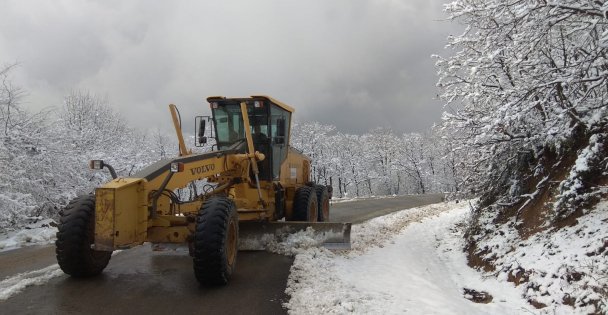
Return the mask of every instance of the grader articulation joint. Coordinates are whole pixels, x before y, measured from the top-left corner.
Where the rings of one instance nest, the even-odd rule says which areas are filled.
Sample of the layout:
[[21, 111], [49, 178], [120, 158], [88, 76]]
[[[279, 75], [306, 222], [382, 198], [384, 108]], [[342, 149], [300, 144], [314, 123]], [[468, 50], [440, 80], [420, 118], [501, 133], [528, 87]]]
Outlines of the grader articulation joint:
[[[242, 249], [260, 249], [260, 240], [267, 238], [267, 234], [288, 233], [312, 228], [325, 247], [350, 249], [350, 223], [329, 223], [329, 201], [332, 191], [331, 187], [309, 183], [311, 159], [289, 146], [291, 121], [293, 108], [268, 96], [254, 96], [247, 98], [208, 97], [213, 117], [196, 116], [196, 146], [204, 145], [210, 137], [215, 139], [214, 150], [196, 155], [186, 148], [176, 105], [169, 105], [179, 144], [179, 156], [172, 159], [159, 161], [128, 177], [117, 177], [113, 168], [101, 160], [91, 161], [91, 169], [109, 168], [113, 180], [97, 188], [94, 194], [79, 197], [71, 201], [62, 212], [56, 244], [57, 259], [62, 271], [76, 277], [92, 276], [101, 273], [110, 260], [112, 251], [141, 245], [145, 242], [156, 244], [180, 244], [188, 246], [192, 257], [196, 279], [204, 285], [226, 284], [234, 270], [240, 241]], [[188, 200], [182, 200], [175, 191], [188, 187], [195, 192]], [[212, 122], [211, 136], [206, 136], [206, 122]]]

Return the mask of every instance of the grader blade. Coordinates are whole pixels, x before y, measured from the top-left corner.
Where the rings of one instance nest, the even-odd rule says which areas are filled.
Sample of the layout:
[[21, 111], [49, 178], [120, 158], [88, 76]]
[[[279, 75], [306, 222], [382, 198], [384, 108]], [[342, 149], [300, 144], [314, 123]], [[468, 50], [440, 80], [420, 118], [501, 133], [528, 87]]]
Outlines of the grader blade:
[[289, 237], [296, 237], [299, 235], [305, 237], [311, 246], [322, 246], [331, 250], [347, 250], [351, 248], [350, 238], [351, 228], [351, 223], [315, 222], [316, 223], [306, 222], [240, 222], [239, 227], [239, 250], [266, 250], [274, 244], [289, 241]]

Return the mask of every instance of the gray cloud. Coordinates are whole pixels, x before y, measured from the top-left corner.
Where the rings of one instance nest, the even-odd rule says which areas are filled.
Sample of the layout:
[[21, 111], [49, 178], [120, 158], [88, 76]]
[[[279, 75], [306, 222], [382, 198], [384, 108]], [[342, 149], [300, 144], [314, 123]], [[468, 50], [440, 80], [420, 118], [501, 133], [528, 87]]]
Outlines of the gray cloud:
[[434, 62], [429, 55], [442, 52], [446, 36], [455, 33], [456, 26], [439, 20], [443, 18], [442, 0], [310, 1], [81, 1], [77, 0], [49, 1], [4, 1], [0, 19], [0, 62], [20, 61], [18, 82], [29, 91], [28, 105], [34, 108], [60, 105], [64, 94], [72, 88], [81, 88], [108, 95], [113, 104], [137, 127], [164, 128], [171, 126], [166, 104], [177, 103], [186, 121], [192, 116], [210, 112], [203, 99], [210, 95], [243, 96], [254, 94], [268, 94], [294, 106], [298, 120], [313, 120], [336, 125], [339, 130], [361, 133], [379, 125], [388, 126], [399, 132], [422, 131], [440, 118], [441, 104], [433, 99], [436, 94]]

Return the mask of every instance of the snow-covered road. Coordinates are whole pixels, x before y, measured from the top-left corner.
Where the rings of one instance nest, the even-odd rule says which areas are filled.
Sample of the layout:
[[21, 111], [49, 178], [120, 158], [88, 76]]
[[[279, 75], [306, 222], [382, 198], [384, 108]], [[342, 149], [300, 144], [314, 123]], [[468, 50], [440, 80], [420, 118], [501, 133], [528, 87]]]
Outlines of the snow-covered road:
[[[461, 249], [463, 245], [462, 230], [457, 228], [458, 223], [466, 219], [469, 207], [443, 203], [404, 211], [371, 220], [353, 228], [353, 251], [346, 253], [334, 253], [318, 248], [303, 249], [298, 252], [292, 269], [287, 291], [292, 297], [286, 305], [292, 314], [341, 314], [345, 313], [374, 314], [509, 314], [538, 313], [535, 309], [522, 299], [520, 291], [510, 283], [500, 282], [493, 277], [483, 278], [481, 274], [467, 266], [465, 256]], [[473, 303], [464, 297], [463, 288], [489, 292], [493, 297], [492, 303], [484, 304]]]
[[[352, 232], [352, 251], [333, 252], [317, 247], [314, 235], [304, 232], [292, 235], [280, 242], [273, 242], [268, 250], [295, 256], [288, 279], [286, 293], [291, 297], [283, 304], [291, 314], [517, 314], [572, 314], [575, 310], [567, 306], [551, 307], [536, 309], [524, 299], [525, 286], [516, 287], [504, 277], [481, 273], [468, 267], [463, 249], [463, 228], [469, 214], [469, 206], [462, 203], [439, 203], [421, 207], [403, 210], [354, 225]], [[190, 261], [188, 257], [174, 257], [176, 265], [159, 264], [146, 250], [139, 248], [118, 257], [106, 274], [117, 276], [100, 294], [120, 286], [117, 281], [132, 285], [128, 277], [135, 265], [133, 260], [147, 262], [139, 267], [152, 277], [161, 277], [163, 282], [184, 285], [183, 291], [193, 293], [183, 299], [202, 301], [194, 289], [182, 280], [190, 275]], [[59, 293], [66, 286], [64, 282], [50, 280], [63, 274], [54, 263], [47, 267], [10, 276], [0, 281], [0, 302], [6, 301], [27, 287], [45, 285], [49, 282]], [[488, 293], [493, 298], [486, 304], [475, 303], [469, 300], [465, 289]], [[260, 261], [260, 257], [245, 260], [241, 265], [246, 266]], [[236, 280], [226, 292], [228, 298], [239, 284]], [[138, 289], [144, 295], [148, 285], [144, 281]], [[202, 299], [211, 304], [216, 304], [217, 297]], [[288, 259], [283, 277], [278, 283], [283, 283], [288, 271]], [[33, 290], [39, 295], [48, 290]], [[246, 273], [245, 279], [251, 280], [251, 273]], [[171, 268], [169, 273], [164, 273], [165, 268]], [[149, 258], [142, 260], [142, 254]], [[98, 281], [96, 286], [103, 286]], [[16, 306], [23, 302], [16, 301]]]

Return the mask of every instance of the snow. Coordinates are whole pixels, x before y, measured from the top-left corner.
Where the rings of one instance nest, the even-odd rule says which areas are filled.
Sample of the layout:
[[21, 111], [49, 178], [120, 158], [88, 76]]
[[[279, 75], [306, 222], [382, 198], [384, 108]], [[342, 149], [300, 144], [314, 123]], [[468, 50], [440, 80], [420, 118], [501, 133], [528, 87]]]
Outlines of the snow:
[[[285, 304], [291, 314], [341, 314], [345, 313], [364, 314], [513, 314], [529, 311], [532, 307], [522, 299], [520, 291], [510, 283], [502, 282], [492, 277], [486, 277], [467, 266], [464, 254], [462, 231], [456, 226], [464, 221], [469, 212], [467, 207], [459, 207], [454, 203], [443, 203], [402, 211], [353, 226], [353, 250], [348, 252], [332, 252], [322, 248], [304, 248], [297, 250], [286, 292], [291, 295], [290, 301]], [[487, 304], [477, 304], [464, 298], [464, 288], [489, 292], [493, 297], [493, 301]]]
[[46, 284], [51, 279], [64, 274], [57, 264], [55, 264], [39, 270], [37, 270], [18, 274], [8, 278], [0, 282], [0, 301], [4, 301], [14, 295], [19, 293], [28, 286]]
[[[30, 286], [37, 286], [46, 284], [52, 279], [66, 274], [60, 269], [59, 264], [54, 264], [38, 270], [30, 271], [18, 274], [0, 281], [0, 302], [6, 300], [15, 295], [21, 292], [26, 288]], [[116, 250], [112, 254], [112, 257], [122, 252], [122, 250]]]
[[258, 237], [250, 238], [245, 238], [241, 237], [239, 240], [239, 250], [264, 250], [284, 255], [295, 255], [303, 250], [320, 246], [328, 239], [337, 238], [341, 238], [342, 232], [339, 236], [332, 233], [321, 233], [314, 231], [310, 226], [307, 229], [295, 232], [291, 231], [287, 228], [283, 230], [272, 233], [265, 234]]
[[334, 197], [330, 200], [331, 204], [338, 203], [352, 202], [366, 200], [388, 199], [397, 197], [396, 193], [391, 195], [376, 196], [360, 197], [345, 197], [339, 198], [341, 197]]
[[505, 280], [511, 275], [524, 275], [528, 280], [519, 286], [522, 294], [526, 299], [547, 305], [541, 312], [549, 314], [570, 314], [575, 311], [567, 302], [576, 306], [576, 312], [584, 314], [591, 313], [608, 312], [606, 296], [608, 289], [608, 230], [606, 226], [608, 219], [608, 201], [603, 201], [587, 214], [578, 218], [576, 225], [538, 233], [525, 240], [520, 239], [516, 230], [508, 225], [492, 226], [495, 231], [491, 236], [478, 240], [479, 248], [491, 248], [484, 258], [493, 257], [493, 264], [496, 268], [498, 278]]
[[5, 251], [31, 245], [41, 245], [50, 244], [54, 242], [56, 238], [56, 231], [57, 233], [56, 223], [50, 219], [46, 219], [27, 225], [24, 229], [16, 230], [11, 230], [0, 233], [0, 251]]
[[[291, 314], [499, 314], [582, 314], [606, 311], [605, 291], [608, 272], [608, 232], [605, 227], [608, 220], [608, 202], [604, 201], [578, 220], [578, 224], [554, 231], [538, 233], [526, 240], [519, 239], [517, 231], [509, 224], [487, 226], [493, 230], [492, 236], [477, 240], [481, 246], [490, 248], [496, 272], [486, 273], [468, 267], [465, 253], [463, 232], [471, 214], [467, 203], [442, 203], [404, 210], [358, 224], [352, 226], [352, 251], [331, 251], [319, 246], [318, 236], [310, 229], [270, 241], [265, 245], [268, 251], [295, 256], [286, 291], [292, 297], [284, 304]], [[42, 269], [15, 275], [0, 282], [0, 301], [8, 299], [30, 285], [42, 285], [63, 273], [56, 264]], [[29, 244], [52, 242], [56, 228], [51, 220], [45, 220], [30, 225], [28, 229], [14, 232], [0, 241], [0, 246], [3, 250]], [[488, 293], [493, 299], [486, 304], [472, 302], [468, 290]], [[524, 275], [528, 280], [517, 285], [507, 280], [517, 274]], [[547, 305], [541, 309], [534, 308], [529, 301]], [[565, 302], [570, 298], [575, 308]]]

